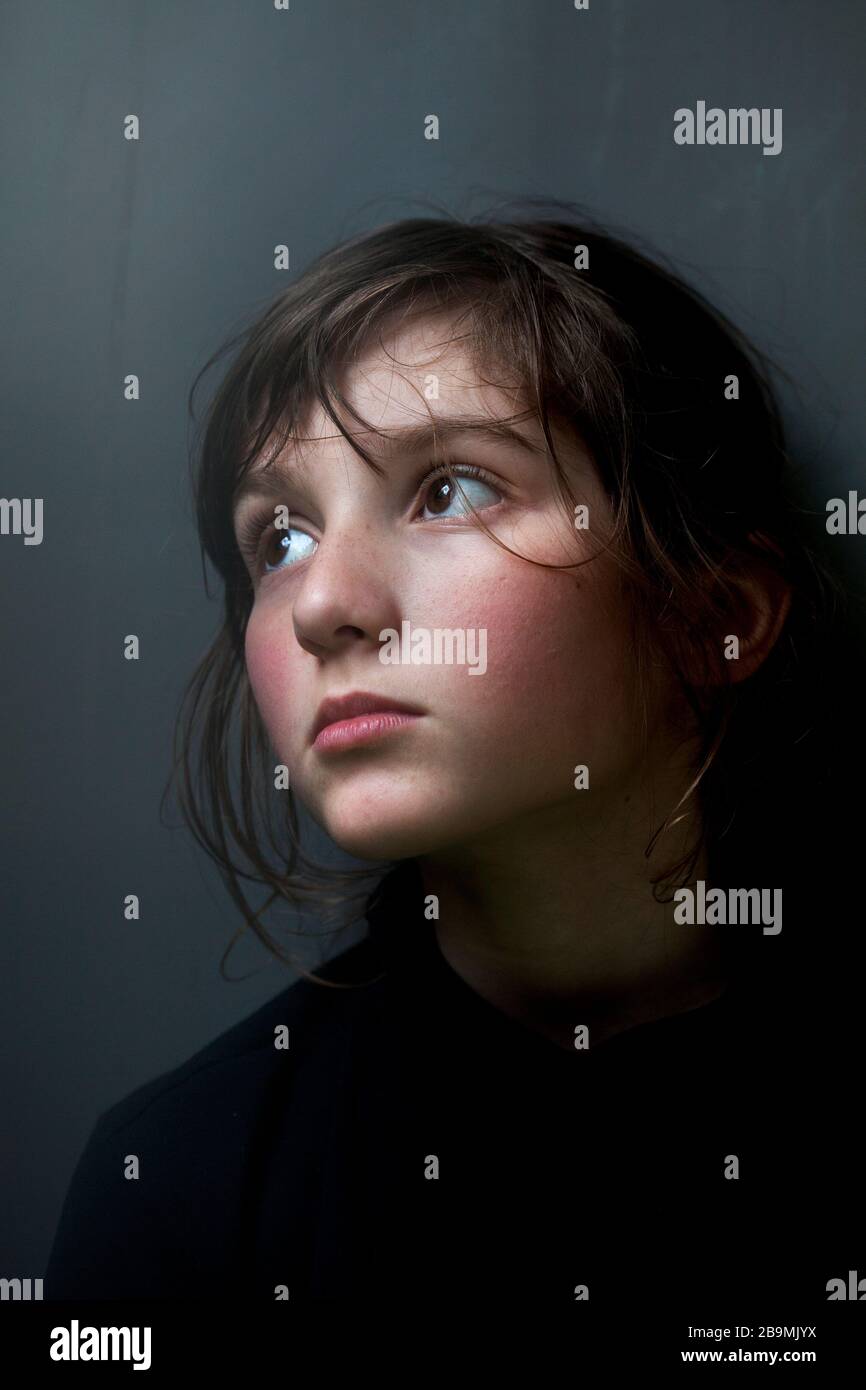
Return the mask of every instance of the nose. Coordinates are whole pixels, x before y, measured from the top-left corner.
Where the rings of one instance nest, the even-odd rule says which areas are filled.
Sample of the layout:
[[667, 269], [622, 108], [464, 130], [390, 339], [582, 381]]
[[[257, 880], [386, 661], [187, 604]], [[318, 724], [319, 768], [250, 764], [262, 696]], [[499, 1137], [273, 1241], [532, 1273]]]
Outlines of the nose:
[[356, 524], [352, 526], [330, 527], [319, 543], [295, 596], [293, 608], [293, 625], [298, 644], [305, 650], [320, 659], [339, 654], [354, 646], [380, 650], [379, 634], [385, 627], [400, 627], [399, 607], [387, 557], [388, 541], [377, 526]]

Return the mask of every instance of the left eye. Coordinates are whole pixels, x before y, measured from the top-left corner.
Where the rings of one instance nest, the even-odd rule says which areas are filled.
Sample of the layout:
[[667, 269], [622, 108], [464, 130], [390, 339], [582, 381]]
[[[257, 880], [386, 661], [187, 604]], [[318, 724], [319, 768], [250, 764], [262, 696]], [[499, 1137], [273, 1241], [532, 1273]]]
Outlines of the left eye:
[[[427, 487], [425, 494], [427, 500], [421, 514], [430, 511], [434, 517], [468, 515], [471, 507], [480, 510], [501, 500], [501, 495], [495, 487], [480, 478], [469, 475], [456, 474], [454, 483], [445, 474], [433, 480]], [[481, 496], [476, 492], [480, 489]]]

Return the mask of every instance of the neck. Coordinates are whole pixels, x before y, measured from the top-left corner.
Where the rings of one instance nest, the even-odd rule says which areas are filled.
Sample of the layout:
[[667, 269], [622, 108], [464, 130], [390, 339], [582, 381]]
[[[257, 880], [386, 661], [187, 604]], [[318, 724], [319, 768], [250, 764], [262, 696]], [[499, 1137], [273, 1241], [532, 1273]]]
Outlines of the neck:
[[[722, 928], [676, 924], [673, 903], [659, 903], [653, 895], [653, 878], [686, 852], [696, 826], [690, 817], [659, 838], [649, 858], [644, 851], [660, 820], [657, 807], [675, 804], [661, 799], [656, 787], [653, 796], [634, 788], [601, 806], [594, 792], [592, 825], [577, 818], [573, 802], [522, 819], [520, 823], [419, 860], [425, 895], [436, 894], [440, 908], [435, 933], [441, 953], [459, 976], [489, 1002], [563, 1047], [573, 1049], [575, 1026], [588, 1025], [590, 1046], [628, 1027], [691, 1009], [718, 997], [725, 987]], [[697, 859], [691, 881], [707, 875], [704, 854]]]

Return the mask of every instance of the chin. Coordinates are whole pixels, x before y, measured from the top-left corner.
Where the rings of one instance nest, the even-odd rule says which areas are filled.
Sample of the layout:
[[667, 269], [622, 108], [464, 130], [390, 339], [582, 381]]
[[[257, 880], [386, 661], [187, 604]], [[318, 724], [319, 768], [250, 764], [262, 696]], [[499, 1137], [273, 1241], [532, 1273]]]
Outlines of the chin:
[[370, 798], [354, 797], [337, 798], [317, 808], [315, 817], [339, 848], [359, 859], [373, 861], [409, 858], [432, 852], [455, 841], [456, 814], [449, 815], [447, 807], [435, 804], [435, 797], [428, 790], [423, 796]]
[[328, 834], [341, 850], [361, 860], [375, 861], [410, 858], [429, 851], [437, 845], [437, 838], [432, 827], [396, 820], [391, 816], [379, 819], [372, 818], [365, 821], [352, 817], [333, 818], [325, 816], [322, 823]]

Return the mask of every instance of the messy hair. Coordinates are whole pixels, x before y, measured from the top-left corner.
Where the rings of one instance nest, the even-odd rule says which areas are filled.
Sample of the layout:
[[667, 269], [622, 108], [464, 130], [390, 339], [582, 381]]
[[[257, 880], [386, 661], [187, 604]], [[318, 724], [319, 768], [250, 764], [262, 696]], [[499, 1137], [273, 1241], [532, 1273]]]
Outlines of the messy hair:
[[[789, 458], [768, 362], [724, 316], [666, 265], [559, 202], [554, 217], [471, 221], [448, 216], [402, 219], [350, 238], [319, 257], [253, 321], [222, 346], [198, 373], [189, 395], [190, 414], [203, 376], [228, 352], [233, 359], [208, 407], [194, 450], [192, 482], [201, 547], [223, 581], [223, 623], [187, 685], [175, 729], [174, 768], [182, 812], [195, 837], [213, 858], [245, 922], [271, 952], [307, 973], [274, 939], [261, 918], [279, 900], [302, 914], [312, 906], [318, 922], [358, 922], [369, 902], [370, 872], [325, 865], [304, 843], [292, 791], [274, 792], [274, 755], [250, 690], [244, 662], [244, 636], [255, 593], [232, 526], [235, 497], [250, 468], [294, 438], [316, 402], [371, 469], [378, 467], [346, 422], [350, 416], [370, 430], [341, 391], [342, 373], [399, 317], [447, 311], [481, 372], [507, 369], [520, 382], [527, 409], [543, 430], [563, 507], [573, 500], [550, 427], [562, 421], [588, 448], [611, 506], [613, 526], [604, 548], [618, 560], [629, 591], [638, 672], [662, 652], [696, 718], [700, 744], [694, 778], [679, 804], [667, 808], [646, 853], [685, 815], [694, 831], [687, 851], [654, 880], [659, 896], [688, 881], [703, 848], [717, 879], [759, 858], [764, 881], [781, 847], [788, 862], [797, 858], [796, 817], [804, 786], [820, 801], [832, 762], [822, 705], [844, 608], [842, 588], [821, 556], [817, 530]], [[731, 682], [717, 653], [730, 626], [736, 576], [754, 565], [770, 566], [791, 589], [791, 606], [780, 637], [761, 667], [745, 681]], [[241, 880], [264, 886], [268, 897], [257, 906], [247, 899]]]

